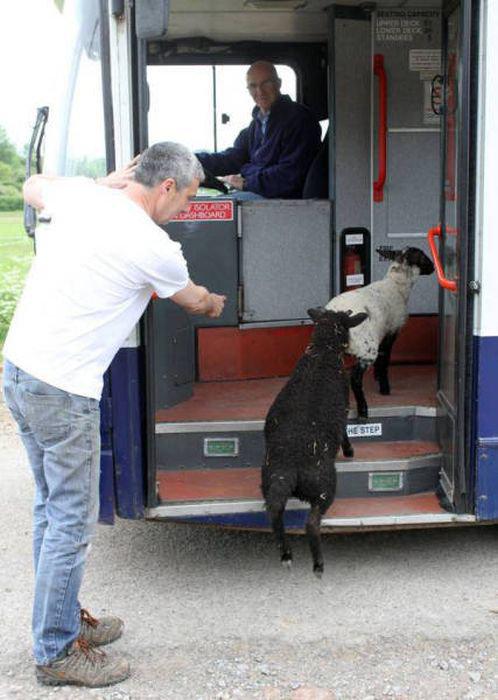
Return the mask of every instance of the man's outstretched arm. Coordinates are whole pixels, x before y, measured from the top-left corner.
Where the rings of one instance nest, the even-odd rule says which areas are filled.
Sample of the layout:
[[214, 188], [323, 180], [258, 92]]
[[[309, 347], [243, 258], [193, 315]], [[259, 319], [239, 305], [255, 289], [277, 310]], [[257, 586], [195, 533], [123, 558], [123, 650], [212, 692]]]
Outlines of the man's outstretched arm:
[[47, 182], [56, 180], [59, 178], [39, 174], [35, 174], [26, 180], [23, 186], [23, 197], [25, 203], [39, 210], [44, 209], [45, 205], [43, 197], [43, 185]]
[[224, 295], [220, 295], [210, 292], [204, 287], [195, 284], [190, 280], [185, 288], [171, 296], [171, 300], [192, 314], [203, 314], [212, 318], [216, 318], [220, 316], [223, 310], [226, 298]]

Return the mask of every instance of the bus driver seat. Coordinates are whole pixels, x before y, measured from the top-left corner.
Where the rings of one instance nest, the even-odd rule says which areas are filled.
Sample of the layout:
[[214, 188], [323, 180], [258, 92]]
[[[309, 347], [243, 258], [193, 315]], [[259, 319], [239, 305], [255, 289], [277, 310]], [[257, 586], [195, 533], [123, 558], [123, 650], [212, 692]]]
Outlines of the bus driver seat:
[[303, 190], [302, 199], [328, 199], [329, 195], [329, 136], [328, 138], [329, 131], [327, 131], [318, 152], [311, 164], [307, 174]]

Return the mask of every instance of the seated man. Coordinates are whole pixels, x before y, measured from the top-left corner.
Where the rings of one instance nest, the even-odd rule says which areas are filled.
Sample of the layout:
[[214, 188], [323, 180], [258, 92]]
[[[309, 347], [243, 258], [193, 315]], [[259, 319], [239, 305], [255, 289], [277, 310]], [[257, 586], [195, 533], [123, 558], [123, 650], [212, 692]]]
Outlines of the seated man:
[[321, 131], [318, 121], [307, 107], [293, 102], [289, 96], [280, 93], [281, 82], [274, 65], [265, 61], [257, 61], [247, 71], [247, 87], [256, 104], [253, 110], [253, 119], [249, 126], [240, 132], [235, 141], [234, 146], [219, 153], [196, 153], [203, 167], [215, 175], [226, 175], [224, 181], [240, 192], [234, 195], [241, 199], [274, 198], [301, 198], [307, 172], [319, 148]]

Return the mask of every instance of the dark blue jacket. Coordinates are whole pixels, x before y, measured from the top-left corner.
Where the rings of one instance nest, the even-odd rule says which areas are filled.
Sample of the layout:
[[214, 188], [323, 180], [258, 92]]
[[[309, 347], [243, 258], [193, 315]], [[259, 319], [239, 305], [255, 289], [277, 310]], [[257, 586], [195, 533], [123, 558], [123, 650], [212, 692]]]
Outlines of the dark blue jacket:
[[219, 153], [197, 153], [200, 163], [214, 175], [241, 174], [245, 180], [245, 189], [269, 198], [300, 198], [308, 169], [320, 146], [320, 127], [316, 119], [308, 108], [291, 100], [289, 96], [281, 95], [271, 108], [264, 139], [261, 130], [261, 123], [256, 117], [259, 112], [259, 106], [253, 109], [253, 118], [251, 124], [238, 135], [233, 146]]

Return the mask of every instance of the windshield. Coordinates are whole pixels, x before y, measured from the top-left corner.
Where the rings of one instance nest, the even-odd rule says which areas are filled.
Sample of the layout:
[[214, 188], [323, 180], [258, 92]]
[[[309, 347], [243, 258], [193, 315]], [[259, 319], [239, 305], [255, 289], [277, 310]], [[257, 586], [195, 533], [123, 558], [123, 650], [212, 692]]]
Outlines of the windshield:
[[60, 72], [58, 76], [58, 100], [51, 106], [47, 130], [44, 172], [61, 175], [86, 175], [94, 177], [105, 173], [105, 147], [102, 90], [101, 82], [99, 4], [98, 0], [64, 0], [63, 13], [65, 26], [64, 41], [60, 48]]

